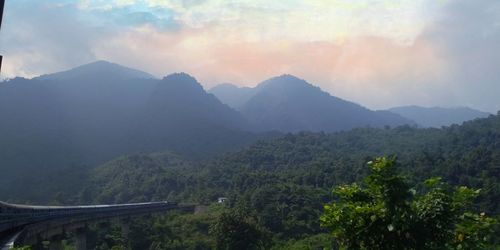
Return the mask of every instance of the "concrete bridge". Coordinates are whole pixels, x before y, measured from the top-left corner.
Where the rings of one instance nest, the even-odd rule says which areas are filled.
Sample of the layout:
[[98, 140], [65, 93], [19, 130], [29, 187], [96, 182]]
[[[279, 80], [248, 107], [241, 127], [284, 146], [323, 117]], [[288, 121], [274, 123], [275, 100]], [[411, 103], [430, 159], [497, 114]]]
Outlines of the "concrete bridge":
[[178, 210], [188, 212], [194, 212], [195, 205], [181, 205], [171, 202], [157, 202], [87, 206], [35, 206], [11, 204], [0, 202], [0, 247], [2, 250], [14, 246], [32, 245], [34, 249], [41, 248], [41, 242], [45, 240], [50, 241], [50, 249], [62, 249], [62, 245], [61, 241], [66, 233], [71, 233], [75, 236], [76, 248], [79, 250], [87, 249], [86, 240], [86, 228], [88, 223], [96, 222], [104, 220], [117, 220], [122, 226], [122, 231], [126, 232], [128, 228], [126, 220], [132, 216], [148, 214], [173, 210]]

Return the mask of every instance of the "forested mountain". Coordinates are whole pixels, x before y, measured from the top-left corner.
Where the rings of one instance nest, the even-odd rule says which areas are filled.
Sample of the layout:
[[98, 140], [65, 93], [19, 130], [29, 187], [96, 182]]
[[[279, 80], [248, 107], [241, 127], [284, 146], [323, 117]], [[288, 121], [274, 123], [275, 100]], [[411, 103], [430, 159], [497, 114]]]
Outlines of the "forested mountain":
[[[269, 239], [275, 249], [299, 249], [328, 242], [329, 237], [319, 225], [319, 217], [325, 203], [331, 201], [330, 191], [333, 186], [361, 180], [367, 173], [366, 162], [377, 156], [398, 155], [401, 170], [414, 185], [432, 176], [442, 176], [448, 183], [482, 189], [475, 209], [494, 215], [499, 215], [500, 185], [500, 114], [442, 128], [419, 128], [411, 121], [388, 111], [373, 111], [330, 95], [300, 79], [287, 75], [269, 79], [239, 98], [248, 98], [237, 111], [207, 93], [196, 79], [184, 73], [176, 73], [156, 80], [148, 74], [105, 62], [98, 62], [64, 72], [32, 79], [15, 78], [0, 84], [0, 200], [23, 202], [70, 204], [119, 203], [164, 200], [210, 205], [207, 213], [198, 215], [155, 217], [153, 222], [138, 218], [130, 232], [138, 240], [133, 242], [133, 249], [198, 249], [208, 249], [214, 245], [209, 228], [219, 221], [221, 211], [225, 209], [237, 211]], [[94, 244], [109, 246], [122, 244], [121, 236], [107, 237], [120, 231], [97, 229], [92, 230]], [[289, 131], [294, 133], [283, 134], [277, 133], [257, 134], [247, 131], [263, 131], [267, 130]], [[212, 205], [220, 197], [227, 197], [229, 202], [223, 206]]]
[[[283, 76], [270, 79], [253, 89], [241, 87], [242, 95], [236, 97], [239, 101], [247, 100], [238, 112], [222, 103], [213, 94], [208, 94], [194, 78], [184, 73], [173, 74], [159, 80], [144, 72], [103, 61], [99, 61], [66, 71], [29, 79], [17, 78], [0, 83], [0, 153], [0, 169], [3, 173], [0, 179], [0, 198], [23, 198], [19, 186], [24, 185], [35, 189], [56, 172], [65, 169], [73, 174], [90, 166], [94, 166], [124, 154], [170, 150], [190, 159], [199, 159], [239, 149], [258, 139], [272, 134], [256, 134], [248, 131], [337, 131], [363, 126], [397, 125], [411, 122], [389, 112], [374, 112], [352, 103], [333, 97], [304, 81], [291, 76]], [[42, 194], [31, 194], [28, 200], [36, 200]]]
[[[193, 175], [195, 171], [195, 163], [189, 161], [177, 155], [170, 152], [147, 154], [137, 154], [120, 157], [94, 169], [91, 171], [88, 185], [82, 193], [82, 203], [93, 203], [96, 199], [102, 202], [110, 202], [115, 203], [152, 200], [168, 200], [179, 199], [177, 190], [184, 189], [189, 189], [196, 184], [186, 185], [189, 182], [188, 175]], [[156, 190], [153, 194], [149, 188]]]
[[[62, 169], [70, 169], [99, 164], [121, 155], [140, 151], [149, 152], [169, 150], [194, 158], [201, 158], [237, 149], [257, 139], [258, 135], [242, 131], [248, 129], [245, 119], [237, 112], [222, 103], [211, 94], [207, 94], [197, 81], [186, 74], [172, 74], [160, 80], [154, 79], [148, 74], [106, 62], [97, 62], [64, 72], [31, 79], [17, 78], [0, 83], [0, 172], [0, 199], [13, 198], [22, 199], [21, 186], [37, 190], [44, 180]], [[30, 193], [29, 200], [35, 200], [40, 193]]]
[[419, 125], [425, 127], [437, 127], [448, 126], [454, 124], [461, 124], [465, 121], [472, 120], [478, 118], [484, 118], [489, 116], [490, 114], [485, 112], [465, 107], [450, 108], [434, 107], [405, 106], [388, 109], [389, 111], [400, 115], [406, 118], [415, 121]]
[[[174, 178], [182, 183], [186, 177], [191, 185], [178, 184], [174, 187], [161, 187], [178, 194], [199, 201], [212, 201], [219, 196], [237, 195], [262, 186], [283, 182], [327, 189], [334, 185], [351, 182], [360, 178], [364, 173], [363, 167], [367, 160], [380, 155], [397, 155], [404, 171], [414, 180], [420, 180], [434, 176], [442, 176], [452, 183], [480, 187], [491, 185], [484, 190], [500, 195], [497, 182], [499, 177], [498, 172], [500, 164], [500, 115], [465, 123], [462, 127], [456, 125], [442, 129], [421, 129], [405, 126], [391, 129], [367, 128], [360, 128], [349, 131], [329, 134], [305, 132], [297, 134], [288, 134], [274, 139], [262, 140], [239, 152], [227, 154], [214, 160], [196, 164], [171, 154], [135, 155], [118, 160], [96, 168], [97, 173], [119, 171], [132, 167], [138, 170], [143, 160], [149, 167], [153, 161], [159, 166], [175, 169], [176, 175], [183, 178]], [[159, 197], [156, 193], [156, 183], [146, 182], [151, 185], [143, 194], [150, 198]], [[493, 199], [488, 202], [488, 210], [499, 214], [500, 208]], [[103, 201], [112, 202], [99, 196], [107, 189], [98, 185], [92, 188], [97, 188], [96, 196]], [[163, 164], [167, 156], [174, 159], [175, 165]], [[182, 160], [186, 164], [182, 169], [177, 167]], [[126, 188], [119, 188], [117, 192], [128, 192]], [[151, 174], [151, 177], [158, 178], [163, 174]], [[108, 197], [121, 197], [120, 193]], [[116, 185], [122, 185], [121, 181], [117, 181]], [[132, 190], [138, 186], [131, 185]], [[103, 174], [95, 174], [94, 178]], [[129, 200], [119, 200], [124, 203]], [[127, 174], [121, 171], [120, 175]]]
[[192, 77], [184, 73], [176, 73], [163, 78], [156, 86], [139, 111], [134, 127], [132, 139], [129, 143], [139, 145], [140, 151], [156, 151], [160, 149], [173, 149], [190, 157], [194, 157], [224, 152], [234, 148], [240, 148], [257, 136], [246, 131], [250, 130], [248, 123], [238, 112], [223, 104], [215, 96], [206, 93], [201, 85]]
[[255, 94], [244, 104], [240, 108], [241, 113], [256, 126], [259, 130], [275, 130], [288, 132], [307, 131], [322, 131], [329, 132], [352, 129], [352, 128], [368, 126], [381, 127], [386, 125], [391, 126], [396, 126], [406, 124], [413, 124], [413, 122], [396, 114], [390, 113], [381, 113], [372, 111], [354, 103], [346, 101], [331, 95], [312, 85], [303, 80], [290, 75], [283, 75], [281, 76], [272, 78], [261, 83], [255, 89]]
[[[496, 215], [500, 213], [498, 201], [500, 197], [500, 115], [439, 129], [423, 129], [407, 126], [395, 128], [362, 128], [329, 134], [321, 133], [309, 133], [289, 134], [278, 138], [261, 141], [239, 152], [231, 153], [212, 161], [194, 163], [169, 153], [146, 155], [133, 155], [120, 158], [97, 168], [90, 175], [90, 182], [82, 192], [80, 199], [87, 202], [126, 202], [130, 201], [169, 200], [207, 204], [213, 203], [219, 197], [229, 197], [229, 206], [242, 211], [273, 237], [273, 243], [286, 249], [293, 245], [322, 239], [324, 231], [319, 227], [319, 216], [322, 211], [322, 204], [330, 200], [330, 190], [333, 186], [360, 180], [367, 174], [366, 162], [380, 155], [397, 155], [400, 163], [398, 167], [413, 185], [433, 176], [441, 176], [450, 184], [467, 186], [482, 189], [477, 204], [477, 210]], [[186, 234], [182, 232], [171, 236], [192, 247], [211, 240], [203, 226], [206, 220], [191, 218], [182, 228], [190, 228], [193, 232]], [[161, 220], [156, 222], [167, 228], [178, 227], [175, 222]], [[150, 239], [146, 244], [159, 244], [161, 240]], [[154, 228], [149, 228], [152, 235], [156, 232]], [[196, 231], [196, 240], [190, 236]]]

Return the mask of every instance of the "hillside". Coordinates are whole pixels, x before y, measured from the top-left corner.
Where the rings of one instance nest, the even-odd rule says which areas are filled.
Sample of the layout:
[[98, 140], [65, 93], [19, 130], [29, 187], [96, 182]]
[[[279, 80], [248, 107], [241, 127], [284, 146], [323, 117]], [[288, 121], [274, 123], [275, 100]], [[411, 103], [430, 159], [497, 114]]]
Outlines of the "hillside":
[[[279, 138], [261, 141], [243, 150], [207, 162], [194, 164], [169, 153], [146, 155], [135, 155], [119, 158], [95, 169], [90, 175], [92, 180], [82, 193], [82, 197], [94, 197], [94, 202], [169, 200], [207, 204], [213, 203], [219, 197], [229, 197], [231, 208], [242, 209], [266, 231], [273, 235], [274, 244], [292, 243], [299, 239], [307, 240], [311, 237], [321, 237], [323, 232], [317, 220], [322, 211], [322, 204], [330, 200], [330, 190], [333, 186], [361, 180], [367, 173], [366, 162], [379, 155], [397, 155], [400, 163], [398, 167], [413, 184], [434, 176], [442, 176], [448, 183], [483, 189], [477, 203], [477, 209], [495, 215], [500, 213], [498, 201], [500, 197], [499, 173], [500, 159], [500, 115], [464, 123], [461, 127], [456, 125], [443, 129], [421, 129], [407, 126], [392, 129], [360, 128], [351, 131], [328, 134], [322, 133], [309, 133], [289, 134]], [[209, 236], [203, 228], [195, 229], [205, 220], [192, 218], [181, 227], [190, 228], [191, 232], [175, 234], [187, 244], [196, 244], [191, 236], [195, 232], [198, 239], [209, 240]], [[180, 226], [159, 220], [167, 228]], [[146, 245], [161, 241], [150, 240]]]
[[192, 77], [184, 73], [176, 73], [165, 77], [158, 83], [139, 111], [136, 120], [132, 140], [128, 143], [133, 144], [135, 140], [141, 151], [156, 151], [160, 149], [174, 149], [186, 156], [193, 157], [225, 152], [233, 148], [239, 148], [258, 136], [247, 132], [250, 128], [245, 119], [238, 112], [223, 104], [212, 94], [207, 94], [201, 85]]
[[487, 117], [492, 114], [465, 107], [452, 108], [430, 107], [430, 108], [415, 106], [404, 106], [402, 107], [397, 107], [389, 109], [389, 111], [400, 115], [406, 118], [415, 121], [419, 125], [423, 127], [434, 127], [438, 128], [444, 126], [449, 126], [453, 124], [462, 124], [463, 122], [479, 118], [483, 118]]
[[[84, 203], [92, 203], [95, 198], [95, 192], [99, 192], [100, 194], [98, 199], [104, 202], [121, 203], [134, 201], [155, 200], [173, 200], [177, 190], [185, 187], [185, 183], [188, 181], [186, 172], [194, 169], [194, 164], [171, 152], [166, 152], [147, 155], [145, 154], [136, 154], [120, 157], [105, 164], [91, 171], [89, 181], [91, 184], [82, 193], [82, 198]], [[155, 188], [153, 193], [152, 191], [153, 185]]]

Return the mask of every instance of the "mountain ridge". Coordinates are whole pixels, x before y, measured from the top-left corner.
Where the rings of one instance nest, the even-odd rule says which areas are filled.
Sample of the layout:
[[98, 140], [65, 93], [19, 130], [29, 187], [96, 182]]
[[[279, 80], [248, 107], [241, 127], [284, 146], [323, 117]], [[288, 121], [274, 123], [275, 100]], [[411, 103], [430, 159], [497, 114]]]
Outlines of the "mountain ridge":
[[424, 107], [413, 105], [405, 106], [395, 107], [387, 110], [398, 114], [409, 119], [411, 119], [421, 126], [426, 127], [436, 127], [449, 126], [453, 124], [460, 124], [466, 121], [471, 120], [478, 118], [483, 118], [487, 117], [492, 114], [467, 107], [452, 107], [448, 108], [440, 107]]
[[[150, 152], [169, 150], [181, 155], [196, 159], [210, 158], [216, 155], [238, 149], [266, 135], [259, 135], [245, 130], [247, 124], [238, 112], [223, 104], [214, 96], [206, 92], [196, 79], [184, 73], [176, 73], [168, 75], [162, 79], [139, 79], [130, 74], [118, 75], [100, 74], [100, 68], [95, 72], [86, 70], [84, 75], [70, 74], [71, 78], [55, 77], [29, 79], [17, 78], [0, 84], [0, 131], [0, 172], [0, 198], [8, 194], [15, 197], [18, 191], [24, 188], [40, 189], [35, 184], [66, 168], [90, 168], [120, 155], [138, 152]], [[35, 192], [29, 200], [37, 200]], [[26, 176], [21, 180], [15, 176]]]
[[[285, 132], [296, 132], [305, 130], [331, 132], [365, 126], [397, 126], [406, 124], [415, 125], [413, 121], [391, 113], [381, 113], [370, 110], [357, 104], [334, 96], [322, 90], [318, 87], [304, 80], [289, 74], [286, 74], [274, 77], [259, 83], [256, 87], [252, 88], [253, 92], [251, 97], [237, 109], [259, 130], [275, 130]], [[241, 91], [239, 88], [230, 87], [225, 89], [228, 91]], [[218, 96], [221, 100], [228, 95]], [[235, 93], [236, 96], [240, 94]]]
[[71, 69], [49, 74], [42, 75], [34, 78], [40, 80], [67, 80], [72, 78], [85, 77], [92, 77], [98, 73], [107, 75], [115, 78], [126, 79], [136, 78], [141, 79], [154, 79], [154, 76], [146, 72], [124, 66], [114, 63], [102, 60], [98, 60], [93, 62], [72, 68]]

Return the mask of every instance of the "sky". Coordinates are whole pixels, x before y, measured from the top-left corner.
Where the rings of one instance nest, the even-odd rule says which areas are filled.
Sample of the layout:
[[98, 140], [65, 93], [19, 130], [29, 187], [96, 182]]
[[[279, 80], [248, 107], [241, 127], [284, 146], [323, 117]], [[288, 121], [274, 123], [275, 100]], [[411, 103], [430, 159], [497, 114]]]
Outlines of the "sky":
[[4, 19], [0, 33], [0, 52], [4, 57], [2, 78], [30, 77], [64, 70], [98, 60], [106, 60], [148, 72], [159, 77], [175, 72], [185, 72], [194, 76], [207, 89], [221, 83], [232, 83], [239, 86], [253, 86], [271, 77], [283, 74], [292, 74], [320, 87], [331, 94], [363, 105], [374, 110], [404, 105], [439, 106], [447, 107], [466, 106], [494, 113], [500, 110], [500, 0], [283, 0], [279, 1], [259, 0], [6, 0]]

